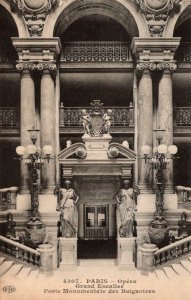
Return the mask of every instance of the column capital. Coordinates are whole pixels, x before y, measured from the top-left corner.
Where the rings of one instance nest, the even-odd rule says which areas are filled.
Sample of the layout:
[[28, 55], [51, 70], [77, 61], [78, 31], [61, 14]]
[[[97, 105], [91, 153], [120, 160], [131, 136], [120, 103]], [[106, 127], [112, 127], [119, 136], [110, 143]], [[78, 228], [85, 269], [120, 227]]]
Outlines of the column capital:
[[27, 72], [34, 71], [36, 68], [36, 64], [32, 61], [26, 62], [20, 61], [16, 64], [16, 68], [18, 72], [22, 73], [24, 71], [29, 71]]
[[23, 71], [27, 72], [37, 71], [41, 72], [42, 71], [46, 71], [52, 75], [55, 75], [57, 71], [57, 65], [55, 61], [45, 61], [39, 62], [31, 61], [25, 62], [27, 61], [19, 61], [16, 65], [16, 69], [21, 73], [23, 73]]
[[137, 63], [136, 70], [138, 71], [142, 71], [147, 70], [152, 71], [156, 70], [157, 66], [155, 62], [145, 61], [140, 61]]
[[49, 74], [54, 77], [56, 75], [57, 71], [57, 65], [55, 61], [50, 61], [44, 62], [45, 61], [37, 63], [36, 68], [37, 71], [41, 71], [43, 75], [48, 74]]
[[158, 62], [157, 65], [157, 70], [160, 71], [168, 71], [172, 72], [176, 70], [177, 68], [177, 66], [176, 61], [160, 61], [162, 62]]

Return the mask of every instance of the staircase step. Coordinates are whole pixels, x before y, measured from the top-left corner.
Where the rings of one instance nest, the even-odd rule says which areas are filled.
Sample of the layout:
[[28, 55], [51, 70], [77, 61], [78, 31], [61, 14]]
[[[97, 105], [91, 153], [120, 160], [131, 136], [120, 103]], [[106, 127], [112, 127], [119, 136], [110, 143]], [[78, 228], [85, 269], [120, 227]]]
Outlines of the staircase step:
[[168, 280], [169, 279], [165, 273], [164, 270], [156, 270], [158, 269], [155, 270], [157, 278], [160, 280]]
[[166, 275], [169, 279], [173, 279], [178, 278], [178, 274], [170, 267], [163, 267], [163, 269]]
[[23, 266], [22, 264], [14, 264], [2, 277], [4, 278], [2, 279], [9, 277], [17, 275], [19, 273]]
[[39, 270], [31, 270], [31, 273], [30, 271], [28, 278], [27, 276], [27, 281], [31, 281], [30, 282], [34, 280], [38, 277], [39, 273]]
[[190, 275], [188, 271], [184, 269], [184, 267], [180, 264], [172, 264], [172, 268], [179, 274], [177, 275], [184, 276], [189, 276]]
[[183, 260], [180, 262], [183, 267], [189, 272], [191, 273], [191, 262], [187, 260]]
[[154, 272], [148, 272], [148, 278], [151, 280], [158, 280], [157, 274]]
[[0, 267], [0, 276], [1, 276], [7, 272], [13, 265], [15, 263], [12, 261], [4, 261]]
[[81, 266], [100, 267], [100, 265], [103, 266], [115, 266], [115, 259], [83, 259], [85, 260], [81, 259], [79, 261], [79, 265]]
[[0, 265], [5, 261], [5, 257], [0, 257]]
[[31, 268], [27, 267], [26, 267], [22, 268], [22, 270], [18, 273], [19, 274], [15, 277], [20, 280], [24, 280], [28, 277], [30, 272], [31, 272]]

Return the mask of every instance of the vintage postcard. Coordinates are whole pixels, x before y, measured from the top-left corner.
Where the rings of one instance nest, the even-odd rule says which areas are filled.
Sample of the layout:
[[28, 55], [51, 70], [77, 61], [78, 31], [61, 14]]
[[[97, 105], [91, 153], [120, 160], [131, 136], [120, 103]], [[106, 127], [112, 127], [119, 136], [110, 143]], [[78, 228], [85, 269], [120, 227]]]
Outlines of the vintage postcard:
[[126, 299], [143, 300], [190, 299], [191, 279], [191, 0], [0, 0], [0, 300], [25, 300]]

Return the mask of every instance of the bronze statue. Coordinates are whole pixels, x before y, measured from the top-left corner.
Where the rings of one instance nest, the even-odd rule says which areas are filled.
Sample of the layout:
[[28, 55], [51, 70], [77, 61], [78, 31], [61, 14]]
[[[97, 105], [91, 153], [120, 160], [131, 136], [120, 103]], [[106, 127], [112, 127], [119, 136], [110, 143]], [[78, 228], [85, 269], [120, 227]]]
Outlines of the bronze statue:
[[123, 182], [123, 186], [119, 191], [116, 197], [118, 203], [118, 207], [120, 216], [121, 224], [119, 229], [119, 233], [121, 237], [131, 237], [133, 236], [134, 224], [134, 214], [136, 209], [135, 204], [133, 200], [133, 190], [130, 186], [130, 181], [128, 180], [124, 180]]
[[79, 197], [73, 188], [71, 188], [71, 184], [70, 180], [66, 180], [64, 184], [65, 187], [60, 189], [60, 200], [58, 204], [58, 208], [61, 212], [60, 216], [59, 229], [59, 234], [63, 237], [73, 237], [76, 235], [77, 225], [77, 207], [76, 205], [78, 201]]

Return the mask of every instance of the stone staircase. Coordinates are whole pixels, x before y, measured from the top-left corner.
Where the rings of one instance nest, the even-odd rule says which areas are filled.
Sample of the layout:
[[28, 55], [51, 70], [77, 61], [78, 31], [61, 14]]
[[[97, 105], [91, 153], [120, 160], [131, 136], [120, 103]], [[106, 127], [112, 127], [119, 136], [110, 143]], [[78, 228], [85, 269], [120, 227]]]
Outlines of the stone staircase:
[[[108, 274], [108, 271], [116, 274], [116, 275], [124, 275], [130, 272], [136, 276], [153, 280], [162, 281], [174, 280], [178, 280], [190, 277], [191, 281], [191, 256], [183, 256], [183, 257], [176, 260], [171, 263], [169, 262], [160, 266], [156, 267], [153, 271], [148, 272], [144, 271], [139, 271], [135, 269], [131, 271], [126, 267], [122, 269], [119, 269], [114, 259], [81, 259], [78, 261], [78, 265], [75, 270], [75, 274], [81, 276], [85, 272], [87, 276], [90, 274], [92, 275], [95, 270], [96, 273], [98, 269], [102, 271], [102, 274]], [[45, 278], [47, 279], [47, 275], [40, 272], [38, 268], [33, 266], [11, 258], [13, 257], [0, 254], [0, 280], [5, 282], [9, 279], [13, 279], [20, 282], [24, 281], [30, 284]], [[62, 271], [58, 269], [58, 270], [53, 272], [49, 277], [59, 277], [62, 273]], [[65, 271], [63, 273], [67, 272], [67, 267]]]
[[171, 263], [168, 263], [161, 266], [156, 267], [153, 271], [148, 272], [140, 271], [141, 274], [151, 279], [155, 279], [160, 281], [177, 280], [178, 280], [190, 277], [190, 281], [191, 279], [191, 256], [186, 256], [188, 257], [183, 257]]
[[29, 266], [23, 263], [19, 263], [19, 262], [14, 260], [10, 257], [5, 256], [1, 255], [0, 258], [0, 277], [2, 281], [6, 281], [7, 279], [14, 278], [20, 281], [26, 280], [30, 281], [30, 282], [34, 280], [40, 275], [39, 270], [33, 267], [34, 266]]

